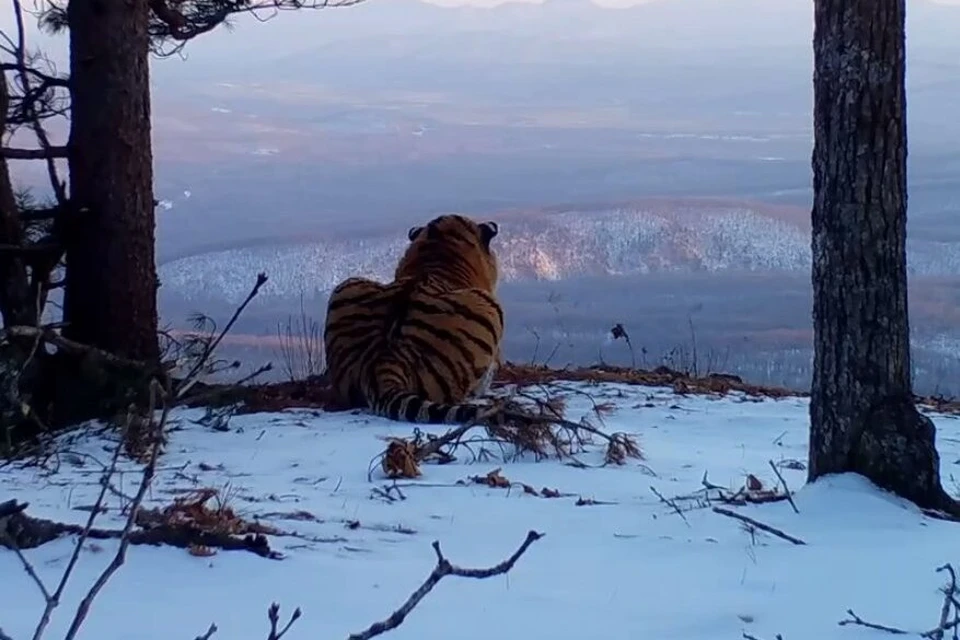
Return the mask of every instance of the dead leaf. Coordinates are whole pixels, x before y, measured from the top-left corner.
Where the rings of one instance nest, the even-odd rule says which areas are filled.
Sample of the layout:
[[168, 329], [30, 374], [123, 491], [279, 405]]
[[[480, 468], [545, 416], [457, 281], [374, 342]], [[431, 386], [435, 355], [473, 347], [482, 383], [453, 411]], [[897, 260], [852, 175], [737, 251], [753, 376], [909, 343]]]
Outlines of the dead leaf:
[[188, 547], [187, 550], [190, 555], [201, 557], [209, 557], [214, 555], [218, 552], [210, 547], [204, 545], [194, 544], [191, 543]]
[[496, 468], [488, 473], [484, 476], [476, 476], [472, 479], [479, 484], [485, 484], [491, 487], [498, 488], [508, 488], [512, 485], [509, 480], [501, 474], [501, 468]]
[[390, 440], [381, 463], [384, 472], [388, 478], [417, 478], [421, 476], [416, 454], [416, 446], [411, 442], [403, 439], [395, 438]]

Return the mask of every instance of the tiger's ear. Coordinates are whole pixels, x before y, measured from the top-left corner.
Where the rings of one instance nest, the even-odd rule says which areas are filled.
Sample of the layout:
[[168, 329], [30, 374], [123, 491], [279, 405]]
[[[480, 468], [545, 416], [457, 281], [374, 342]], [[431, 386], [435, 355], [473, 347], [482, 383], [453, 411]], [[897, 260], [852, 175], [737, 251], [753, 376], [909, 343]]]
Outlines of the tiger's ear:
[[408, 240], [412, 241], [421, 233], [424, 228], [423, 226], [415, 226], [410, 228], [408, 232]]
[[498, 223], [491, 221], [480, 223], [479, 227], [482, 241], [485, 246], [488, 246], [493, 238], [498, 235], [499, 230]]

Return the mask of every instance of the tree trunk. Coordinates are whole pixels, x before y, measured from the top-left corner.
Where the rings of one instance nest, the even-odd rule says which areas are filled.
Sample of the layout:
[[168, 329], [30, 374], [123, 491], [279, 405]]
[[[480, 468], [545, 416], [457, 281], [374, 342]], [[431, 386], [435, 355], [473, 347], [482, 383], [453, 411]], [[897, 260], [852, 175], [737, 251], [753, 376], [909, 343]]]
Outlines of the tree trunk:
[[125, 357], [155, 362], [159, 357], [156, 291], [158, 284], [155, 261], [155, 212], [153, 194], [149, 72], [148, 0], [73, 0], [67, 5], [70, 34], [71, 120], [69, 155], [71, 213], [67, 227], [67, 274], [64, 300], [65, 334], [72, 339]]
[[905, 81], [905, 0], [815, 0], [814, 71], [814, 114], [815, 140], [812, 158], [814, 194], [812, 214], [814, 363], [810, 408], [809, 482], [828, 473], [856, 472], [923, 507], [957, 512], [956, 506], [941, 487], [934, 423], [918, 412], [912, 395], [905, 249], [907, 201], [906, 169], [907, 151]]

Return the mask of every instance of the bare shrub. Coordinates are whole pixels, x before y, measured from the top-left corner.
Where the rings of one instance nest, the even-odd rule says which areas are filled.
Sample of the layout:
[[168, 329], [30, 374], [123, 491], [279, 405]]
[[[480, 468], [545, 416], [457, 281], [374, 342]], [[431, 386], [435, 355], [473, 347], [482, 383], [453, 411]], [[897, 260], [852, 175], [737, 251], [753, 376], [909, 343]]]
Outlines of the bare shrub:
[[285, 373], [291, 382], [321, 375], [324, 366], [322, 329], [319, 323], [306, 313], [302, 291], [300, 297], [300, 311], [298, 317], [290, 313], [285, 323], [278, 323], [279, 356]]

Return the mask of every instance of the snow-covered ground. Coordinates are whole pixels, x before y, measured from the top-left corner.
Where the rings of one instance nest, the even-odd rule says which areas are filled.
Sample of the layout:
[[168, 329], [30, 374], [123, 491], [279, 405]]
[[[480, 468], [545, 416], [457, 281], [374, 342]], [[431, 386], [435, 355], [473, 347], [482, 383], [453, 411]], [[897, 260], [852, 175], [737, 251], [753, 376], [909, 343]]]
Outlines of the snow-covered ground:
[[[205, 487], [226, 488], [239, 512], [298, 534], [269, 540], [286, 558], [272, 561], [241, 550], [199, 558], [180, 549], [131, 546], [126, 563], [99, 596], [79, 638], [98, 639], [192, 639], [216, 622], [221, 640], [266, 639], [268, 604], [279, 601], [282, 617], [298, 606], [304, 611], [286, 639], [344, 638], [391, 614], [424, 579], [436, 563], [431, 541], [439, 540], [448, 559], [461, 566], [486, 567], [508, 558], [532, 528], [545, 533], [507, 575], [484, 580], [445, 577], [398, 629], [383, 636], [397, 639], [598, 638], [672, 640], [756, 638], [794, 640], [886, 638], [885, 632], [838, 624], [849, 608], [867, 620], [921, 631], [937, 626], [944, 576], [935, 567], [959, 560], [958, 526], [922, 516], [914, 507], [876, 489], [858, 476], [840, 476], [803, 487], [805, 471], [787, 461], [806, 461], [808, 423], [805, 399], [756, 400], [735, 394], [722, 398], [674, 395], [670, 390], [616, 385], [569, 386], [617, 405], [605, 420], [605, 430], [636, 433], [646, 458], [618, 467], [577, 468], [557, 461], [470, 462], [468, 454], [449, 466], [425, 465], [420, 480], [398, 482], [405, 499], [387, 500], [377, 490], [389, 485], [376, 466], [372, 482], [367, 477], [370, 462], [384, 447], [383, 435], [410, 436], [411, 426], [358, 415], [301, 411], [233, 417], [230, 431], [216, 431], [193, 423], [202, 411], [181, 411], [147, 507], [168, 504], [176, 491]], [[80, 453], [106, 460], [112, 443], [92, 434], [71, 445], [56, 474], [35, 469], [0, 470], [0, 499], [28, 500], [30, 515], [82, 524], [97, 492], [101, 467]], [[669, 499], [701, 490], [705, 471], [711, 483], [739, 489], [749, 473], [771, 488], [778, 482], [767, 460], [778, 462], [788, 486], [796, 490], [797, 515], [787, 502], [729, 508], [807, 541], [802, 547], [761, 532], [749, 533], [738, 521], [704, 508], [687, 510], [682, 518], [650, 489]], [[0, 551], [0, 628], [17, 640], [30, 637], [44, 601], [12, 552]], [[114, 553], [114, 541], [89, 543], [46, 637], [61, 638], [79, 600]], [[954, 493], [952, 471], [960, 456], [960, 421], [935, 414], [945, 486]], [[64, 539], [26, 553], [48, 584], [61, 574], [74, 540]], [[498, 468], [507, 479], [572, 495], [550, 498], [458, 481]], [[568, 418], [589, 414], [592, 400], [576, 392], [569, 397]], [[130, 492], [137, 481], [137, 465], [124, 461], [123, 489]], [[117, 497], [97, 526], [118, 527]], [[592, 465], [602, 462], [602, 445], [579, 457]]]

